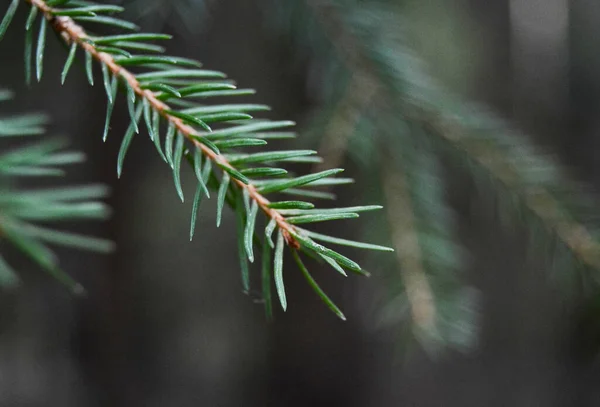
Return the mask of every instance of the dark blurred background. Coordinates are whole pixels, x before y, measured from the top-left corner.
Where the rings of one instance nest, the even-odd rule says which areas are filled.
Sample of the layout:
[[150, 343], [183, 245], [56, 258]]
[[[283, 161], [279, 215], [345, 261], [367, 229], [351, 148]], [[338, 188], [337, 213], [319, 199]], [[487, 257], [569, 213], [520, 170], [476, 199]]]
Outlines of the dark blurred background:
[[[479, 290], [477, 342], [459, 352], [450, 348], [432, 354], [411, 339], [406, 321], [382, 328], [379, 316], [381, 297], [388, 280], [382, 277], [398, 271], [378, 262], [382, 255], [355, 258], [374, 274], [369, 280], [352, 276], [345, 280], [321, 266], [312, 271], [349, 319], [341, 322], [322, 305], [291, 264], [285, 271], [290, 307], [268, 324], [257, 295], [243, 296], [239, 280], [234, 217], [228, 212], [220, 229], [215, 227], [215, 200], [203, 203], [194, 243], [187, 241], [191, 206], [178, 201], [170, 172], [145, 137], [135, 139], [120, 180], [115, 176], [117, 150], [129, 116], [122, 102], [106, 144], [100, 140], [106, 102], [102, 86], [87, 87], [82, 69], [74, 69], [63, 87], [58, 80], [66, 54], [57, 40], [48, 44], [45, 79], [28, 91], [23, 84], [23, 8], [0, 48], [0, 87], [13, 89], [18, 95], [13, 111], [43, 110], [53, 117], [52, 133], [70, 135], [74, 147], [87, 152], [89, 162], [69, 174], [69, 183], [100, 182], [112, 185], [113, 220], [100, 225], [71, 225], [76, 229], [115, 239], [119, 249], [111, 257], [61, 250], [61, 263], [90, 293], [86, 299], [75, 298], [56, 282], [24, 262], [20, 269], [25, 282], [18, 291], [2, 293], [0, 300], [0, 405], [13, 406], [522, 406], [600, 406], [598, 347], [600, 309], [566, 294], [546, 277], [543, 256], [532, 257], [526, 247], [527, 227], [507, 231], [499, 226], [494, 211], [472, 192], [460, 174], [450, 180], [457, 188], [450, 194], [462, 243], [470, 254], [461, 280]], [[398, 24], [409, 24], [414, 46], [440, 84], [464, 98], [487, 104], [542, 145], [557, 152], [572, 174], [596, 186], [600, 180], [596, 161], [600, 83], [600, 3], [596, 0], [433, 0], [428, 2], [403, 0]], [[300, 138], [280, 146], [322, 148], [322, 138], [333, 127], [355, 126], [351, 112], [331, 123], [329, 97], [339, 91], [327, 75], [331, 58], [341, 51], [325, 43], [340, 27], [325, 30], [306, 15], [317, 9], [302, 6], [303, 0], [173, 0], [133, 0], [125, 5], [143, 27], [175, 34], [168, 48], [171, 54], [196, 58], [259, 92], [246, 100], [273, 105], [270, 117], [297, 120]], [[339, 206], [381, 202], [381, 196], [356, 159], [335, 157], [358, 182], [339, 190]], [[382, 212], [366, 216], [361, 228], [341, 224], [340, 235], [360, 239], [365, 232], [375, 243], [390, 244], [388, 233], [368, 227], [371, 219], [387, 216]], [[192, 196], [193, 174], [185, 172], [186, 196]], [[353, 96], [353, 104], [368, 103], [369, 91]], [[287, 21], [277, 9], [290, 6]], [[0, 11], [9, 1], [0, 0]], [[361, 136], [372, 137], [367, 128]], [[368, 162], [368, 148], [362, 154]]]

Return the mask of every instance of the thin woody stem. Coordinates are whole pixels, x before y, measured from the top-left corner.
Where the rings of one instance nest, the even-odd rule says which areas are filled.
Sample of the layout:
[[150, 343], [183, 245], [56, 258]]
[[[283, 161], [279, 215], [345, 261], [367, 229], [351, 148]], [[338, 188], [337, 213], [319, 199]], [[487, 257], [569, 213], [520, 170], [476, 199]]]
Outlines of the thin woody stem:
[[[190, 141], [201, 153], [219, 166], [235, 169], [223, 156], [214, 152], [196, 139], [201, 136], [194, 128], [184, 123], [182, 119], [172, 116], [167, 113], [170, 107], [158, 99], [152, 91], [143, 89], [135, 75], [118, 64], [110, 54], [98, 51], [95, 45], [86, 40], [88, 36], [83, 28], [68, 16], [55, 16], [52, 8], [43, 0], [24, 0], [41, 11], [52, 26], [67, 44], [75, 43], [99, 62], [104, 64], [114, 76], [120, 76], [133, 90], [137, 96], [147, 101], [151, 107], [156, 111]], [[236, 178], [231, 179], [242, 189], [246, 190], [249, 196], [268, 217], [275, 220], [288, 245], [295, 248], [299, 248], [299, 244], [292, 236], [296, 229], [287, 221], [283, 215], [276, 210], [269, 207], [270, 201], [258, 192], [254, 185], [244, 183]]]
[[388, 213], [388, 217], [391, 228], [392, 239], [400, 265], [401, 278], [404, 284], [408, 302], [413, 320], [417, 326], [425, 331], [435, 331], [437, 314], [433, 293], [424, 268], [421, 249], [416, 229], [413, 203], [407, 189], [405, 173], [385, 168], [383, 176], [383, 187], [387, 203]]

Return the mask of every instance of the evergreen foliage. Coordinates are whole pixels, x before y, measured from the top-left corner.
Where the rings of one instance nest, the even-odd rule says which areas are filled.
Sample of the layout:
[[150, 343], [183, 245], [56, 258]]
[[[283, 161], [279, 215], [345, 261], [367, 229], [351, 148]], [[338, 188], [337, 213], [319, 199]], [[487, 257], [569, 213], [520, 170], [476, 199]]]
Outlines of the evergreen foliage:
[[[84, 236], [59, 230], [46, 226], [49, 223], [88, 219], [93, 220], [104, 220], [111, 212], [99, 199], [106, 197], [108, 191], [106, 187], [99, 185], [72, 186], [59, 188], [34, 189], [19, 187], [19, 180], [23, 178], [38, 177], [56, 178], [64, 175], [63, 166], [80, 163], [85, 158], [81, 153], [64, 149], [64, 141], [59, 139], [50, 139], [28, 144], [3, 153], [0, 157], [0, 229], [2, 237], [9, 242], [42, 268], [67, 286], [75, 293], [83, 293], [83, 288], [59, 267], [57, 256], [47, 245], [56, 245], [101, 252], [110, 252], [113, 248], [113, 243], [107, 240]], [[31, 137], [42, 135], [47, 118], [39, 113], [4, 118], [0, 118], [0, 138]], [[9, 264], [0, 255], [0, 286], [14, 286], [19, 280], [17, 274]], [[5, 101], [11, 98], [11, 93], [7, 91], [0, 91], [0, 101]]]
[[408, 319], [412, 320], [412, 332], [434, 350], [440, 344], [468, 348], [476, 341], [477, 323], [476, 291], [466, 285], [459, 274], [465, 267], [465, 254], [459, 243], [452, 209], [447, 199], [447, 187], [443, 163], [452, 163], [452, 167], [464, 169], [484, 196], [491, 197], [505, 225], [524, 223], [530, 231], [532, 247], [546, 257], [551, 275], [585, 283], [586, 291], [594, 284], [593, 271], [600, 269], [600, 249], [595, 201], [588, 190], [566, 177], [556, 159], [533, 144], [529, 138], [483, 107], [462, 101], [444, 90], [427, 73], [427, 66], [413, 49], [414, 41], [410, 36], [405, 2], [392, 0], [359, 1], [355, 0], [292, 0], [283, 2], [267, 0], [268, 20], [272, 29], [290, 39], [292, 50], [299, 44], [311, 44], [295, 54], [301, 58], [318, 61], [318, 66], [309, 66], [319, 84], [327, 84], [314, 90], [325, 104], [315, 118], [311, 132], [320, 136], [324, 161], [338, 166], [348, 157], [373, 179], [379, 178], [378, 186], [387, 203], [390, 234], [400, 270], [388, 262], [381, 268], [387, 272], [389, 297], [382, 308], [382, 321], [393, 326]]
[[[466, 256], [458, 241], [453, 211], [446, 199], [444, 163], [451, 162], [464, 169], [486, 196], [494, 197], [503, 219], [523, 219], [552, 266], [569, 269], [563, 273], [600, 268], [600, 259], [594, 202], [586, 191], [566, 178], [554, 159], [537, 148], [528, 138], [482, 107], [462, 101], [447, 93], [427, 74], [425, 65], [411, 48], [404, 27], [402, 10], [395, 1], [317, 0], [269, 1], [270, 21], [296, 43], [311, 43], [310, 52], [319, 55], [321, 77], [319, 91], [328, 105], [313, 127], [324, 135], [322, 145], [326, 164], [337, 168], [347, 155], [369, 175], [386, 201], [389, 236], [397, 255], [380, 258], [389, 272], [389, 297], [383, 309], [384, 320], [395, 325], [409, 317], [414, 334], [428, 344], [467, 347], [474, 342], [476, 330], [476, 293], [460, 279]], [[348, 271], [368, 275], [358, 264], [327, 245], [391, 252], [388, 247], [320, 234], [308, 229], [309, 224], [355, 218], [365, 212], [383, 208], [374, 204], [348, 208], [319, 209], [311, 200], [336, 198], [327, 188], [353, 181], [340, 176], [341, 169], [327, 169], [314, 150], [255, 150], [270, 141], [294, 137], [293, 122], [264, 120], [253, 117], [270, 108], [261, 104], [208, 104], [213, 98], [255, 94], [253, 89], [239, 89], [221, 72], [204, 69], [198, 61], [166, 55], [160, 42], [171, 37], [158, 33], [140, 33], [134, 23], [115, 17], [122, 7], [75, 0], [11, 0], [0, 26], [1, 40], [19, 6], [31, 5], [25, 29], [25, 68], [27, 81], [42, 78], [46, 36], [54, 30], [69, 49], [60, 80], [64, 83], [76, 58], [83, 57], [90, 85], [94, 85], [93, 71], [99, 67], [108, 103], [102, 139], [108, 138], [111, 118], [116, 102], [123, 104], [131, 119], [118, 155], [117, 175], [126, 169], [126, 155], [134, 137], [145, 131], [162, 159], [172, 169], [175, 191], [181, 200], [185, 200], [181, 183], [182, 160], [190, 166], [198, 181], [192, 204], [190, 239], [194, 237], [198, 210], [203, 199], [216, 198], [218, 227], [226, 204], [235, 211], [242, 287], [248, 292], [252, 263], [261, 255], [262, 292], [267, 316], [273, 315], [272, 297], [276, 294], [283, 310], [287, 308], [283, 263], [284, 254], [289, 249], [299, 270], [323, 302], [340, 318], [346, 318], [307, 271], [300, 253], [324, 262], [345, 277]], [[183, 19], [194, 13], [184, 12], [193, 4], [185, 0], [176, 2], [134, 0], [131, 7], [148, 6], [148, 10], [184, 10], [178, 18]], [[313, 174], [296, 176], [279, 165], [287, 163], [307, 163], [317, 167]], [[2, 176], [15, 178], [23, 167], [8, 165]], [[82, 245], [105, 250], [111, 245], [92, 239]], [[81, 188], [81, 200], [100, 198], [89, 189]], [[27, 163], [39, 176], [50, 165]], [[109, 27], [120, 31], [114, 35], [95, 34], [95, 30]], [[259, 212], [266, 218], [264, 233], [257, 230]], [[36, 155], [43, 162], [56, 150]], [[27, 126], [38, 128], [34, 120]]]
[[[294, 176], [278, 165], [288, 163], [316, 163], [321, 161], [312, 150], [273, 151], [269, 150], [256, 152], [255, 148], [266, 145], [267, 141], [293, 137], [287, 129], [295, 124], [289, 121], [272, 121], [254, 118], [255, 113], [268, 110], [268, 106], [256, 104], [236, 104], [204, 105], [214, 97], [254, 94], [254, 90], [236, 88], [223, 72], [204, 69], [198, 61], [164, 54], [164, 47], [155, 43], [171, 38], [161, 33], [140, 33], [134, 24], [116, 17], [123, 7], [76, 0], [12, 0], [0, 26], [0, 40], [5, 33], [19, 6], [30, 5], [30, 12], [25, 29], [25, 69], [28, 82], [34, 71], [37, 81], [42, 79], [47, 34], [54, 31], [67, 46], [68, 52], [61, 77], [64, 83], [76, 57], [84, 58], [89, 84], [94, 85], [94, 65], [100, 68], [107, 101], [106, 119], [102, 137], [105, 141], [109, 135], [111, 116], [120, 95], [130, 116], [130, 123], [122, 140], [117, 162], [117, 175], [121, 175], [126, 165], [125, 159], [133, 138], [145, 128], [159, 155], [172, 170], [176, 193], [184, 201], [181, 179], [182, 161], [187, 162], [196, 175], [197, 183], [190, 228], [190, 239], [194, 236], [197, 213], [202, 199], [211, 197], [209, 189], [216, 190], [218, 227], [226, 203], [237, 215], [238, 241], [242, 286], [248, 293], [250, 266], [258, 252], [262, 253], [263, 294], [267, 316], [272, 314], [270, 287], [273, 279], [282, 309], [287, 309], [283, 269], [284, 252], [289, 249], [302, 274], [324, 303], [341, 319], [346, 318], [313, 279], [299, 256], [299, 252], [324, 261], [345, 276], [347, 270], [363, 275], [367, 274], [357, 263], [340, 253], [317, 242], [382, 251], [394, 251], [389, 248], [314, 233], [305, 228], [311, 223], [356, 218], [363, 212], [377, 210], [380, 206], [371, 205], [348, 208], [320, 209], [310, 202], [279, 200], [278, 193], [301, 198], [330, 198], [331, 194], [320, 191], [318, 187], [350, 183], [352, 179], [337, 177], [341, 169], [324, 170], [310, 175]], [[34, 216], [48, 212], [47, 218], [60, 216], [101, 217], [107, 213], [103, 207], [93, 203], [67, 204], [63, 195], [53, 198], [42, 194], [45, 200], [33, 201], [45, 208]], [[24, 171], [45, 172], [50, 163], [66, 163], [67, 159], [55, 155], [55, 146], [43, 144], [29, 160], [12, 166], [9, 155], [7, 165], [11, 176]], [[24, 240], [3, 227], [5, 235], [51, 272], [57, 272], [35, 240]], [[69, 235], [58, 235], [53, 231], [35, 229], [32, 236], [65, 244], [73, 240]], [[104, 250], [111, 246], [102, 241], [79, 238], [77, 246]], [[90, 189], [63, 192], [70, 200], [97, 198]], [[122, 33], [111, 35], [94, 34], [91, 25], [117, 27]], [[256, 232], [259, 211], [268, 219], [264, 234]], [[26, 221], [32, 210], [28, 208], [17, 213]], [[74, 284], [61, 273], [60, 280]], [[57, 201], [54, 209], [45, 202]]]

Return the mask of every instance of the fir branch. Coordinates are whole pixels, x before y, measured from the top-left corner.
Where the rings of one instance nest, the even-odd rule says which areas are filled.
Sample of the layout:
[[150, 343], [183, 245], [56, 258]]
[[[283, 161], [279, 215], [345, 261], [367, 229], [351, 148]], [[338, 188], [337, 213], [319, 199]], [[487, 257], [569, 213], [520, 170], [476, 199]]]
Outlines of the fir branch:
[[[420, 114], [415, 111], [415, 118], [419, 118], [420, 122], [434, 134], [448, 141], [488, 171], [509, 189], [516, 192], [520, 195], [522, 203], [534, 214], [539, 218], [548, 230], [553, 232], [582, 262], [596, 269], [600, 269], [600, 242], [591, 234], [586, 226], [575, 219], [566, 206], [565, 201], [569, 197], [557, 198], [557, 194], [563, 195], [562, 187], [555, 182], [534, 184], [527, 180], [527, 175], [522, 171], [527, 170], [515, 162], [519, 158], [502, 149], [501, 144], [489, 143], [490, 138], [472, 138], [467, 136], [474, 130], [466, 128], [460, 123], [460, 119], [446, 117], [439, 114], [433, 116], [431, 112], [420, 110]], [[553, 167], [556, 165], [541, 158], [540, 167]], [[566, 191], [567, 194], [574, 193], [571, 199], [582, 193], [578, 191]], [[528, 165], [534, 164], [535, 160], [526, 160]], [[537, 168], [533, 167], [531, 172], [535, 172]]]
[[[283, 245], [324, 256], [329, 264], [337, 270], [343, 267], [360, 274], [365, 274], [358, 264], [337, 252], [314, 242], [308, 232], [294, 225], [358, 217], [357, 212], [374, 209], [374, 207], [340, 208], [333, 213], [325, 213], [317, 208], [303, 209], [309, 212], [296, 216], [289, 214], [266, 198], [266, 194], [281, 193], [327, 198], [330, 194], [304, 189], [312, 186], [345, 184], [353, 181], [347, 178], [332, 178], [342, 170], [336, 169], [293, 178], [280, 178], [286, 170], [268, 167], [276, 162], [319, 162], [320, 158], [311, 156], [316, 152], [306, 150], [290, 151], [270, 151], [240, 154], [236, 148], [265, 145], [267, 139], [288, 138], [290, 133], [272, 131], [292, 126], [294, 122], [254, 120], [247, 112], [266, 110], [262, 105], [225, 105], [209, 107], [199, 105], [192, 99], [254, 93], [252, 90], [237, 89], [222, 73], [201, 69], [201, 64], [190, 59], [157, 55], [134, 55], [133, 51], [162, 52], [163, 48], [148, 42], [169, 39], [168, 35], [138, 32], [105, 36], [94, 36], [87, 33], [78, 21], [108, 25], [130, 30], [135, 28], [132, 24], [107, 16], [122, 11], [121, 7], [69, 0], [21, 0], [32, 5], [29, 29], [37, 14], [42, 16], [35, 59], [37, 78], [41, 80], [46, 40], [46, 26], [50, 26], [67, 45], [70, 51], [60, 79], [64, 81], [76, 55], [76, 48], [84, 50], [88, 80], [93, 85], [92, 61], [100, 64], [108, 102], [104, 134], [105, 140], [120, 84], [125, 90], [130, 122], [119, 151], [117, 171], [120, 177], [126, 154], [133, 138], [140, 130], [140, 124], [144, 124], [159, 153], [172, 168], [177, 194], [184, 199], [180, 181], [181, 159], [186, 158], [194, 168], [198, 181], [198, 188], [194, 200], [190, 236], [193, 232], [197, 211], [203, 191], [208, 197], [207, 186], [217, 190], [217, 225], [220, 221], [223, 206], [226, 202], [238, 213], [239, 245], [244, 290], [248, 291], [248, 266], [246, 260], [254, 261], [253, 239], [258, 210], [268, 218], [267, 237], [277, 228], [278, 235], [274, 259], [275, 280], [282, 308], [287, 306], [283, 281]], [[163, 151], [160, 138], [161, 121], [167, 128]], [[314, 289], [318, 288], [302, 265], [301, 270]], [[362, 244], [361, 248], [382, 250], [381, 246]], [[220, 181], [213, 172], [213, 167], [222, 169]], [[2, 27], [4, 32], [10, 21], [10, 15], [3, 20]], [[331, 308], [330, 300], [320, 293], [320, 297]], [[138, 74], [132, 68], [150, 69]], [[223, 126], [214, 130], [208, 123]], [[267, 179], [253, 180], [256, 175]], [[193, 153], [185, 146], [191, 144]], [[199, 164], [205, 159], [203, 170]], [[248, 165], [266, 165], [256, 168]]]
[[[416, 220], [413, 232], [419, 243], [421, 269], [429, 285], [432, 303], [436, 312], [435, 330], [426, 339], [442, 340], [464, 348], [472, 344], [477, 316], [473, 307], [476, 297], [473, 290], [463, 286], [456, 273], [462, 265], [455, 260], [461, 254], [447, 213], [448, 205], [441, 196], [422, 196], [423, 184], [431, 170], [427, 164], [414, 162], [406, 153], [407, 147], [425, 140], [432, 150], [424, 152], [408, 147], [410, 154], [432, 156], [456, 161], [463, 167], [466, 160], [470, 175], [497, 194], [499, 201], [503, 202], [503, 195], [510, 195], [510, 215], [525, 213], [531, 229], [540, 230], [547, 242], [557, 248], [551, 255], [556, 257], [568, 250], [567, 260], [600, 269], [600, 250], [597, 224], [592, 223], [597, 211], [586, 192], [564, 177], [560, 166], [541, 152], [527, 138], [493, 115], [456, 99], [437, 87], [418, 55], [411, 49], [405, 29], [410, 23], [402, 24], [404, 9], [391, 2], [357, 2], [350, 0], [299, 0], [286, 2], [273, 2], [270, 8], [282, 11], [273, 20], [282, 24], [294, 41], [312, 44], [313, 59], [328, 67], [329, 71], [321, 82], [337, 88], [345, 87], [344, 95], [359, 92], [357, 84], [340, 78], [362, 78], [378, 91], [374, 101], [343, 123], [339, 100], [330, 101], [328, 120], [321, 120], [323, 129], [334, 123], [338, 126], [362, 126], [358, 136], [341, 141], [352, 147], [346, 152], [369, 170], [397, 163], [405, 181], [406, 193], [412, 200], [409, 213]], [[398, 298], [405, 305], [408, 298], [395, 288], [401, 276], [398, 272], [389, 290], [394, 298], [383, 313], [396, 324], [406, 308], [398, 307]], [[410, 127], [410, 135], [402, 138], [399, 134], [398, 120]], [[435, 173], [432, 189], [443, 191], [443, 179]], [[332, 99], [327, 88], [319, 87], [320, 94]], [[394, 151], [396, 155], [390, 160], [388, 151]], [[418, 330], [420, 323], [412, 316]], [[400, 265], [406, 266], [405, 261], [399, 258]], [[400, 138], [400, 145], [392, 145]]]
[[[86, 219], [105, 219], [111, 214], [106, 205], [96, 200], [107, 197], [108, 191], [107, 187], [95, 185], [45, 189], [25, 189], [15, 187], [18, 177], [31, 177], [63, 175], [62, 166], [79, 163], [85, 158], [81, 153], [63, 150], [64, 142], [60, 140], [51, 140], [18, 147], [0, 155], [0, 175], [2, 182], [0, 188], [0, 237], [10, 243], [31, 260], [64, 284], [76, 294], [84, 293], [83, 287], [75, 281], [59, 267], [58, 259], [49, 246], [59, 245], [81, 250], [86, 250], [104, 253], [114, 250], [114, 243], [108, 240], [85, 236], [55, 229], [45, 225], [49, 223]], [[5, 118], [0, 118], [0, 138], [38, 136], [44, 133], [45, 116], [30, 114]], [[19, 276], [4, 259], [0, 256], [0, 285], [11, 287], [19, 282]], [[6, 100], [11, 95], [7, 92], [0, 91], [0, 100]], [[44, 226], [37, 225], [37, 222], [44, 222]]]
[[[75, 43], [95, 60], [107, 67], [114, 77], [121, 77], [138, 97], [147, 101], [153, 110], [157, 112], [175, 129], [186, 137], [202, 154], [224, 170], [228, 169], [239, 172], [226, 158], [207, 146], [204, 142], [204, 136], [197, 131], [165, 103], [161, 101], [153, 91], [142, 88], [136, 76], [119, 64], [111, 54], [99, 51], [93, 41], [88, 41], [89, 37], [81, 26], [75, 23], [73, 19], [68, 16], [57, 15], [57, 11], [51, 7], [43, 0], [26, 0], [43, 13], [46, 19], [52, 22], [52, 26], [67, 44]], [[270, 201], [257, 191], [254, 185], [246, 183], [239, 179], [232, 180], [241, 190], [246, 190], [250, 198], [254, 200], [267, 217], [274, 220], [281, 231], [287, 244], [293, 247], [300, 247], [290, 233], [294, 228], [278, 211], [269, 207]], [[126, 40], [125, 36], [115, 40]], [[182, 76], [181, 72], [176, 72], [178, 77]], [[111, 41], [116, 39], [111, 37]]]
[[[386, 120], [394, 124], [394, 137], [390, 143], [394, 151], [399, 151], [400, 159], [392, 160], [388, 143], [381, 145], [384, 162], [382, 186], [389, 207], [393, 201], [403, 216], [389, 211], [390, 227], [399, 263], [403, 288], [395, 289], [398, 285], [390, 283], [391, 304], [406, 302], [411, 311], [414, 324], [414, 332], [428, 350], [435, 352], [443, 345], [450, 345], [459, 349], [469, 349], [476, 341], [477, 315], [473, 290], [465, 286], [460, 277], [465, 264], [464, 252], [456, 240], [456, 227], [453, 217], [453, 212], [446, 201], [445, 180], [441, 173], [442, 168], [435, 151], [417, 126], [391, 119]], [[388, 305], [383, 314], [395, 321], [402, 312]], [[394, 276], [387, 272], [389, 280], [394, 281]], [[431, 318], [426, 319], [423, 314]]]
[[[600, 269], [600, 244], [584, 224], [577, 221], [569, 209], [568, 201], [583, 193], [570, 187], [566, 193], [559, 176], [534, 185], [530, 180], [540, 168], [556, 175], [561, 174], [558, 165], [537, 153], [522, 134], [516, 144], [524, 147], [509, 148], [514, 132], [498, 118], [482, 113], [451, 98], [436, 87], [426, 73], [419, 59], [403, 43], [404, 39], [394, 33], [379, 34], [377, 30], [387, 26], [387, 18], [394, 14], [393, 10], [376, 7], [370, 12], [372, 21], [366, 22], [362, 19], [360, 24], [345, 23], [342, 12], [334, 5], [317, 0], [305, 0], [340, 55], [354, 75], [363, 75], [380, 87], [388, 102], [398, 107], [407, 121], [415, 123], [427, 130], [426, 135], [435, 136], [445, 141], [486, 170], [495, 178], [519, 195], [521, 203], [540, 219], [547, 229], [557, 236], [582, 262], [596, 269]], [[391, 60], [384, 53], [391, 45], [404, 47], [400, 66]], [[368, 48], [364, 41], [373, 41]], [[397, 26], [397, 20], [393, 18], [393, 27]], [[534, 163], [540, 167], [528, 167]], [[383, 42], [390, 39], [390, 45]]]

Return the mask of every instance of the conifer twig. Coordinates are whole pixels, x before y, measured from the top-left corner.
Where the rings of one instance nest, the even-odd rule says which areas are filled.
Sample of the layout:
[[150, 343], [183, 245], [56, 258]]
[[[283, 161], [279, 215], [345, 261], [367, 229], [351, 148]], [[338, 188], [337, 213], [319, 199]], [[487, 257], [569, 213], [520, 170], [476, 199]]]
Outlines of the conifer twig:
[[[107, 253], [114, 250], [114, 243], [104, 239], [69, 232], [55, 227], [52, 223], [73, 220], [91, 220], [106, 219], [110, 214], [109, 208], [100, 200], [109, 194], [109, 189], [101, 185], [72, 185], [67, 187], [31, 188], [21, 186], [17, 187], [19, 178], [37, 178], [63, 176], [68, 165], [78, 164], [85, 160], [85, 155], [75, 151], [64, 150], [65, 145], [60, 139], [53, 139], [24, 145], [0, 154], [0, 239], [10, 244], [46, 272], [69, 288], [73, 294], [81, 295], [85, 293], [84, 288], [64, 271], [60, 266], [58, 257], [52, 247], [57, 246], [65, 246], [74, 249]], [[36, 137], [44, 134], [47, 117], [39, 114], [0, 116], [0, 141], [13, 138]], [[0, 286], [4, 288], [14, 287], [19, 284], [20, 278], [9, 262], [0, 255]], [[11, 99], [11, 93], [0, 88], [0, 103]]]
[[[538, 186], [531, 186], [521, 191], [525, 205], [541, 220], [547, 229], [554, 232], [561, 241], [579, 258], [589, 266], [600, 269], [600, 245], [593, 237], [585, 226], [575, 220], [566, 218], [556, 198], [545, 188]], [[473, 158], [482, 166], [488, 170], [505, 185], [512, 189], [519, 189], [520, 175], [507, 159], [499, 152], [490, 147], [472, 140], [471, 142], [462, 136], [463, 133], [456, 123], [442, 117], [432, 117], [426, 112], [422, 112], [421, 122], [435, 134], [449, 141], [457, 148], [462, 150]]]
[[[69, 45], [75, 43], [96, 60], [106, 65], [113, 75], [122, 77], [139, 97], [148, 101], [152, 108], [161, 114], [163, 118], [173, 125], [198, 149], [207, 157], [220, 167], [226, 167], [235, 170], [234, 166], [224, 158], [196, 139], [203, 136], [189, 125], [185, 124], [182, 119], [166, 113], [171, 110], [167, 104], [159, 100], [151, 90], [142, 89], [135, 75], [116, 63], [112, 55], [98, 51], [95, 45], [87, 41], [88, 36], [83, 28], [68, 16], [54, 16], [52, 7], [48, 6], [44, 0], [25, 0], [40, 10], [55, 30], [64, 40]], [[233, 180], [242, 190], [246, 190], [250, 198], [256, 202], [258, 206], [270, 219], [274, 220], [281, 231], [288, 246], [298, 249], [300, 245], [294, 237], [295, 229], [278, 210], [269, 207], [270, 201], [256, 190], [254, 185], [245, 183], [235, 178]]]
[[[288, 171], [273, 165], [280, 162], [295, 162], [312, 163], [321, 161], [312, 150], [296, 150], [245, 152], [246, 148], [266, 145], [268, 140], [294, 137], [293, 133], [271, 131], [292, 126], [293, 122], [256, 119], [246, 112], [270, 110], [268, 106], [260, 104], [237, 104], [205, 105], [194, 100], [200, 98], [254, 94], [253, 89], [238, 89], [228, 80], [212, 81], [227, 78], [223, 72], [199, 69], [203, 65], [193, 59], [164, 55], [164, 48], [149, 42], [172, 38], [168, 35], [157, 33], [138, 33], [136, 25], [110, 15], [124, 11], [123, 7], [78, 0], [12, 0], [11, 6], [0, 22], [0, 40], [10, 24], [20, 3], [32, 5], [25, 27], [25, 78], [31, 77], [33, 31], [32, 27], [37, 17], [41, 20], [35, 57], [35, 71], [38, 82], [42, 76], [48, 24], [70, 48], [61, 76], [64, 83], [79, 48], [84, 51], [86, 75], [90, 86], [94, 84], [92, 61], [100, 63], [108, 103], [103, 138], [107, 136], [119, 85], [125, 87], [127, 106], [131, 120], [122, 140], [117, 161], [117, 174], [121, 174], [125, 157], [135, 134], [139, 133], [142, 116], [150, 138], [160, 155], [173, 171], [174, 183], [180, 199], [184, 199], [181, 181], [181, 162], [185, 158], [192, 166], [198, 182], [192, 208], [190, 238], [193, 238], [199, 205], [203, 196], [209, 197], [208, 187], [217, 191], [217, 227], [221, 220], [225, 202], [237, 212], [238, 246], [242, 283], [245, 293], [250, 291], [250, 264], [255, 261], [256, 219], [259, 209], [268, 217], [263, 239], [263, 253], [274, 249], [273, 276], [282, 308], [286, 310], [287, 302], [283, 277], [283, 248], [286, 244], [296, 251], [301, 248], [304, 252], [324, 261], [344, 276], [346, 269], [362, 275], [368, 275], [356, 262], [336, 251], [316, 242], [380, 251], [394, 251], [388, 247], [349, 240], [316, 233], [298, 226], [318, 222], [357, 218], [359, 213], [381, 209], [380, 205], [366, 205], [347, 208], [317, 208], [313, 203], [299, 200], [269, 201], [265, 195], [276, 193], [312, 198], [333, 198], [330, 193], [303, 188], [352, 183], [352, 179], [335, 177], [344, 169], [336, 168], [300, 176], [286, 176]], [[97, 23], [122, 28], [126, 34], [98, 36], [88, 34], [78, 22]], [[307, 273], [308, 282], [330, 309], [337, 310]], [[270, 265], [263, 260], [263, 288], [269, 285]], [[167, 124], [163, 150], [161, 138], [161, 120]], [[270, 295], [265, 294], [265, 309], [270, 310]], [[213, 173], [213, 167], [218, 167], [223, 171], [220, 177]], [[138, 73], [128, 67], [150, 70]], [[273, 241], [273, 234], [277, 230], [277, 247]], [[192, 151], [186, 147], [188, 141], [193, 145]], [[215, 130], [207, 123], [219, 125]], [[146, 51], [151, 54], [138, 54], [137, 51]], [[341, 312], [334, 312], [342, 319]]]
[[[511, 162], [512, 157], [493, 143], [486, 143], [486, 139], [471, 138], [464, 135], [475, 132], [464, 123], [456, 112], [441, 110], [438, 106], [429, 104], [423, 100], [413, 101], [406, 97], [398, 101], [391, 93], [389, 86], [381, 86], [382, 94], [387, 92], [387, 100], [400, 103], [405, 118], [420, 125], [433, 135], [448, 142], [456, 149], [463, 152], [482, 167], [490, 172], [493, 177], [514, 190], [520, 195], [524, 206], [537, 216], [548, 230], [559, 238], [573, 253], [576, 257], [589, 266], [600, 270], [600, 244], [583, 224], [565, 214], [563, 206], [550, 189], [540, 185], [523, 190], [519, 188], [528, 183]], [[326, 4], [320, 0], [306, 0], [307, 4], [312, 10], [344, 62], [353, 73], [367, 76], [373, 83], [381, 83], [380, 72], [381, 67], [366, 54], [359, 38], [342, 24], [334, 6]], [[423, 81], [423, 77], [412, 78], [402, 78], [406, 83]], [[474, 113], [471, 121], [486, 120]], [[440, 92], [439, 99], [445, 99]]]

